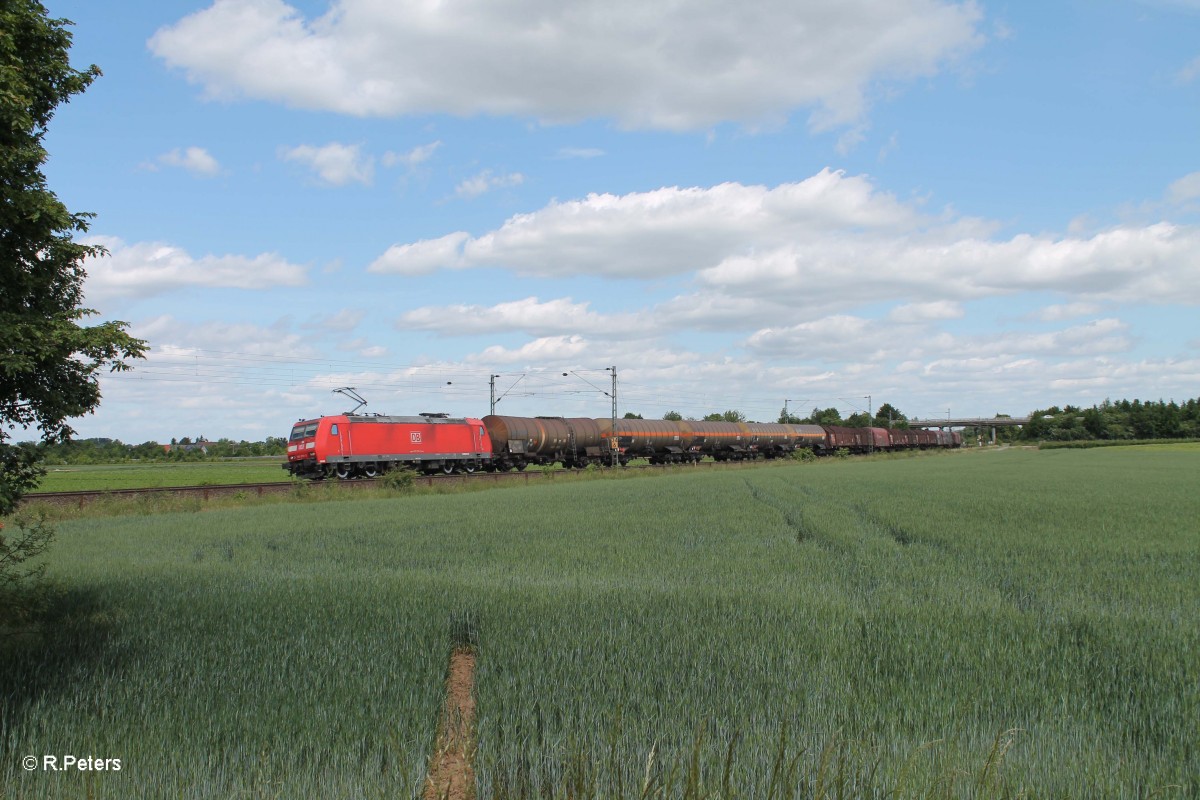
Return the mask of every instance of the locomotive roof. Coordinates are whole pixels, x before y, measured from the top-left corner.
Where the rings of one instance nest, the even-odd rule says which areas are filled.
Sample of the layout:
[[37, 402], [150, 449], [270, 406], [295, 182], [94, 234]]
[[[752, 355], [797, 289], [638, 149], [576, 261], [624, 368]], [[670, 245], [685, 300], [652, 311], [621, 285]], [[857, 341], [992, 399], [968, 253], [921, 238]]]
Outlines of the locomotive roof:
[[405, 416], [376, 415], [346, 415], [349, 422], [370, 422], [392, 424], [464, 424], [468, 421], [464, 418], [439, 417], [430, 415]]

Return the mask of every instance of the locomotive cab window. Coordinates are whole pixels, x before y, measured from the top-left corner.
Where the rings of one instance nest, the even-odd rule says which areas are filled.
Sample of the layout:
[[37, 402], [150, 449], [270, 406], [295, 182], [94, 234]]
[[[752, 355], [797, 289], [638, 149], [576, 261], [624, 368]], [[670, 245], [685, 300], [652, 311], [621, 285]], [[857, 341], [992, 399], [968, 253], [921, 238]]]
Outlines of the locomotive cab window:
[[330, 435], [334, 436], [338, 436], [338, 426], [336, 423], [331, 425], [330, 431]]
[[315, 436], [317, 428], [317, 422], [305, 425], [298, 425], [293, 428], [290, 437], [290, 441], [295, 441], [310, 437]]

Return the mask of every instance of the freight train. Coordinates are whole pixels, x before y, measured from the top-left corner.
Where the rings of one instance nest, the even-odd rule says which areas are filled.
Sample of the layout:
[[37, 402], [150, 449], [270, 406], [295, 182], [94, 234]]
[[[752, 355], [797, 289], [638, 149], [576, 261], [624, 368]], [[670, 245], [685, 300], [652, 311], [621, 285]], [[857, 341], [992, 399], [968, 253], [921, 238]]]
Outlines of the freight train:
[[291, 430], [284, 467], [292, 476], [315, 478], [375, 477], [398, 466], [429, 473], [523, 470], [528, 466], [560, 463], [568, 469], [597, 465], [625, 465], [632, 459], [643, 458], [652, 463], [694, 463], [707, 456], [719, 461], [783, 458], [803, 449], [822, 455], [844, 449], [852, 453], [893, 450], [961, 447], [961, 434], [954, 432], [787, 424], [619, 419], [589, 418], [489, 416], [478, 418], [453, 418], [441, 413], [425, 413], [415, 416], [393, 416], [345, 414], [298, 421]]

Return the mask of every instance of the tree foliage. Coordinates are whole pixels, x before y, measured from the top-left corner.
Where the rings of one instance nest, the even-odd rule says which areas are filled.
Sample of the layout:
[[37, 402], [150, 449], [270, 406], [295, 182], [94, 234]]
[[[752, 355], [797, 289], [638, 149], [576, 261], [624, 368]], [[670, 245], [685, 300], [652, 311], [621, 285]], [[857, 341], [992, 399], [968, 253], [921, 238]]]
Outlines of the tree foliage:
[[703, 417], [703, 421], [714, 422], [745, 422], [747, 419], [745, 415], [739, 411], [734, 409], [730, 409], [722, 413], [712, 413]]
[[824, 425], [841, 425], [843, 422], [839, 412], [836, 407], [830, 407], [826, 409], [814, 408], [812, 413], [808, 420], [808, 424]]
[[128, 368], [127, 360], [144, 356], [146, 344], [126, 334], [126, 322], [113, 321], [87, 326], [80, 322], [96, 312], [83, 307], [84, 259], [104, 253], [101, 248], [77, 242], [74, 237], [87, 231], [90, 214], [71, 213], [48, 187], [42, 168], [48, 156], [42, 142], [56, 108], [87, 88], [101, 72], [94, 65], [83, 71], [71, 68], [68, 57], [71, 39], [67, 20], [50, 19], [44, 6], [35, 0], [0, 0], [0, 297], [0, 466], [0, 514], [10, 514], [21, 495], [35, 484], [41, 473], [35, 448], [9, 443], [16, 429], [36, 428], [43, 442], [65, 441], [74, 432], [67, 421], [92, 411], [101, 400], [97, 373]]
[[874, 425], [878, 427], [908, 428], [907, 417], [890, 403], [885, 402], [876, 410], [874, 418]]
[[1061, 408], [1057, 406], [1031, 412], [1029, 423], [1021, 428], [1021, 439], [1034, 441], [1043, 440], [1061, 441], [1084, 440], [1134, 440], [1196, 438], [1200, 437], [1200, 399], [1190, 399], [1181, 404], [1174, 401], [1145, 401], [1135, 400], [1108, 401], [1087, 409], [1068, 405]]

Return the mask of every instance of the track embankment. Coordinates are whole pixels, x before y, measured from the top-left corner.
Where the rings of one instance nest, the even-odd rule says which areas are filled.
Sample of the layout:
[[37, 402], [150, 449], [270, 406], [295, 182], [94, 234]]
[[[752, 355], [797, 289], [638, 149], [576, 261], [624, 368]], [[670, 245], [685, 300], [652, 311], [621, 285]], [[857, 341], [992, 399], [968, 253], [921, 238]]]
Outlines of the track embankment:
[[[22, 504], [44, 503], [53, 505], [82, 507], [98, 501], [117, 498], [160, 496], [191, 497], [206, 501], [211, 499], [240, 496], [260, 496], [302, 491], [307, 488], [332, 487], [338, 490], [353, 491], [370, 489], [380, 485], [380, 479], [356, 478], [349, 480], [296, 481], [187, 486], [89, 490], [65, 492], [33, 492], [24, 496]], [[488, 472], [423, 475], [414, 475], [413, 485], [427, 486], [476, 483], [488, 484], [549, 482], [560, 476], [582, 474], [579, 470], [530, 470], [522, 472]], [[643, 465], [623, 467], [624, 470], [657, 471], [719, 467], [729, 468], [748, 467], [771, 462], [745, 461], [719, 464], [708, 462], [692, 465]]]

